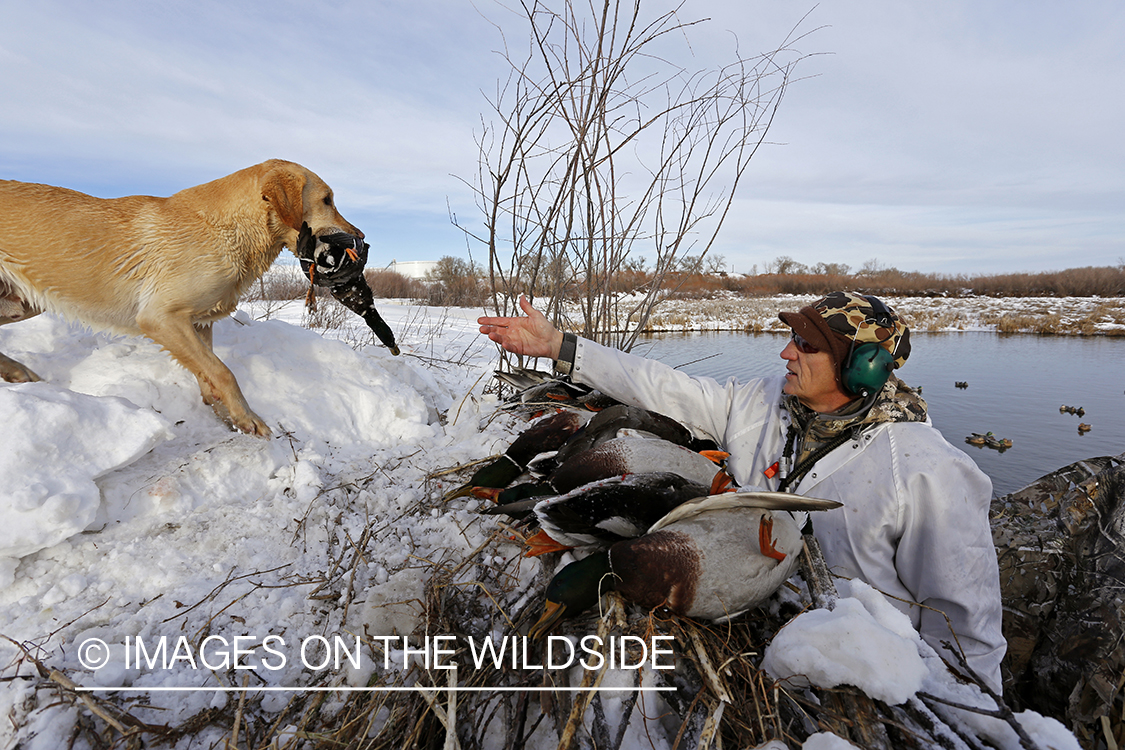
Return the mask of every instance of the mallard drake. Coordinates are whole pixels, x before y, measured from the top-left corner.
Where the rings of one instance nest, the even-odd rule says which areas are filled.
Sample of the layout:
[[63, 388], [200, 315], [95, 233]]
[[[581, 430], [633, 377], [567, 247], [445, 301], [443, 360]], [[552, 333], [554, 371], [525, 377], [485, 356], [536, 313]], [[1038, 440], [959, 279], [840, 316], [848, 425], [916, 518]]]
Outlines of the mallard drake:
[[719, 494], [734, 482], [719, 464], [730, 454], [720, 451], [697, 452], [664, 440], [627, 435], [606, 441], [594, 447], [572, 456], [537, 483], [524, 483], [504, 490], [479, 488], [472, 491], [475, 496], [490, 499], [502, 506], [496, 510], [517, 517], [527, 514], [532, 507], [528, 502], [517, 505], [517, 501], [549, 495], [567, 495], [586, 485], [614, 477], [665, 472], [702, 486], [706, 491], [693, 496]]
[[784, 493], [762, 492], [739, 492], [693, 499], [678, 506], [654, 524], [644, 536], [617, 542], [561, 569], [547, 587], [544, 613], [530, 631], [533, 638], [542, 637], [564, 618], [572, 617], [595, 605], [601, 593], [614, 589], [630, 602], [649, 609], [664, 607], [677, 615], [712, 620], [731, 618], [764, 601], [792, 574], [803, 539], [794, 517], [782, 510], [821, 510], [839, 507], [840, 503]]
[[504, 488], [524, 472], [529, 461], [543, 451], [554, 451], [561, 447], [590, 420], [592, 414], [569, 410], [563, 410], [536, 422], [517, 437], [506, 450], [503, 456], [477, 470], [466, 483], [445, 495], [445, 501], [471, 494], [476, 487]]
[[621, 404], [617, 404], [599, 412], [591, 418], [585, 428], [569, 440], [552, 455], [544, 450], [529, 466], [534, 472], [544, 475], [548, 474], [571, 458], [618, 436], [625, 432], [659, 438], [681, 446], [691, 446], [696, 441], [690, 431], [680, 423], [661, 414], [637, 407]]
[[690, 500], [710, 494], [709, 487], [693, 482], [673, 473], [658, 472], [612, 477], [584, 485], [569, 493], [545, 498], [534, 498], [484, 511], [490, 514], [500, 513], [520, 517], [533, 513], [542, 529], [527, 540], [527, 557], [579, 547], [606, 546], [620, 540], [640, 536], [674, 508]]

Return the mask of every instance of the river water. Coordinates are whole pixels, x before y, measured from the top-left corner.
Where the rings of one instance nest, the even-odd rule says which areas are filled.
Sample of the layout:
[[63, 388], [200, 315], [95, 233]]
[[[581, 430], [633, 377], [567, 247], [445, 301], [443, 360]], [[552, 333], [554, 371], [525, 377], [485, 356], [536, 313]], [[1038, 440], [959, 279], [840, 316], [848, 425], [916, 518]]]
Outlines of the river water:
[[[992, 479], [995, 496], [1022, 488], [1044, 474], [1083, 458], [1125, 453], [1125, 337], [1038, 336], [967, 332], [911, 334], [912, 352], [905, 366], [895, 373], [911, 386], [922, 386], [932, 422], [952, 444], [967, 452]], [[785, 365], [778, 355], [789, 339], [783, 334], [714, 333], [656, 334], [640, 339], [633, 352], [665, 362], [693, 376], [746, 379], [782, 373]], [[1004, 451], [965, 444], [966, 435], [989, 432], [1012, 439], [1013, 447]], [[1085, 408], [1084, 417], [1059, 412], [1063, 405]], [[1091, 425], [1090, 432], [1079, 433], [1079, 422]], [[956, 381], [966, 381], [968, 388], [955, 388]]]

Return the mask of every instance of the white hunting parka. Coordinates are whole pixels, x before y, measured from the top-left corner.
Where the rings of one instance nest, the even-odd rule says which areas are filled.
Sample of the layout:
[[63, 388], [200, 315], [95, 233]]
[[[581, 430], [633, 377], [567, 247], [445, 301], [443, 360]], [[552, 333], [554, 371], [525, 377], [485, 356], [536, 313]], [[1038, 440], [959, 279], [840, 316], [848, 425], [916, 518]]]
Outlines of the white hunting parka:
[[[1000, 663], [1007, 646], [1001, 632], [1001, 603], [997, 560], [988, 520], [992, 483], [967, 455], [950, 445], [925, 417], [923, 401], [914, 421], [877, 421], [823, 456], [788, 491], [841, 502], [844, 507], [814, 514], [815, 533], [831, 571], [847, 578], [856, 577], [896, 599], [889, 600], [908, 615], [925, 640], [941, 654], [943, 641], [959, 643], [971, 668], [995, 690], [1001, 691]], [[713, 439], [729, 452], [728, 469], [740, 486], [779, 490], [779, 476], [767, 476], [767, 470], [781, 459], [793, 417], [785, 405], [784, 376], [721, 384], [711, 378], [694, 378], [661, 364], [578, 338], [570, 377], [624, 402], [662, 413]], [[893, 376], [872, 408], [903, 385]]]

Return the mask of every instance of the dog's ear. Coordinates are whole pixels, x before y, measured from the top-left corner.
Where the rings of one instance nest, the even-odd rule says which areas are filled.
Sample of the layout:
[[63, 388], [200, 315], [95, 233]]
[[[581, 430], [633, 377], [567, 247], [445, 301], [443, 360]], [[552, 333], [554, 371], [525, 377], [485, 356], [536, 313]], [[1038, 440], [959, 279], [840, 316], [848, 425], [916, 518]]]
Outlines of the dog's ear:
[[277, 167], [266, 173], [262, 180], [261, 186], [263, 200], [269, 203], [278, 214], [283, 223], [295, 230], [300, 230], [303, 220], [304, 211], [302, 194], [306, 181], [306, 176], [301, 172], [283, 167]]

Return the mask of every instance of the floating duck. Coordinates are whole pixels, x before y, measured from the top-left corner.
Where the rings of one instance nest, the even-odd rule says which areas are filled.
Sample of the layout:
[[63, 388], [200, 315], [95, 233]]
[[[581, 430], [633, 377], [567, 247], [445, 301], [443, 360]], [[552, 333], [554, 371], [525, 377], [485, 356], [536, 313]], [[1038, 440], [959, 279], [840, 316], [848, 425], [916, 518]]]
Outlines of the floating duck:
[[1084, 423], [1080, 423], [1078, 427], [1079, 433], [1084, 433], [1089, 431], [1092, 429], [1090, 424]]
[[968, 385], [967, 381], [955, 381], [955, 387], [961, 389], [967, 389]]
[[506, 450], [503, 456], [477, 470], [467, 483], [445, 495], [445, 501], [471, 494], [475, 487], [500, 488], [507, 486], [524, 472], [530, 460], [545, 450], [552, 451], [560, 448], [591, 419], [593, 413], [568, 410], [563, 410], [540, 420], [519, 435]]
[[541, 638], [561, 620], [578, 614], [596, 604], [601, 592], [616, 590], [627, 600], [648, 609], [663, 607], [678, 615], [707, 620], [728, 619], [755, 606], [770, 596], [794, 571], [803, 539], [794, 517], [778, 510], [821, 510], [839, 507], [839, 503], [784, 493], [742, 492], [693, 499], [676, 507], [640, 537], [620, 541], [567, 566], [557, 573], [547, 588], [544, 613], [530, 631], [533, 638]]
[[990, 431], [984, 434], [973, 433], [964, 440], [971, 445], [985, 446], [1003, 451], [1012, 446], [1012, 441], [1007, 438], [998, 438]]

